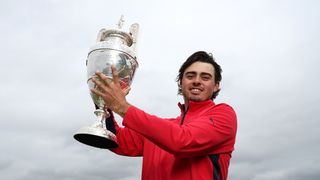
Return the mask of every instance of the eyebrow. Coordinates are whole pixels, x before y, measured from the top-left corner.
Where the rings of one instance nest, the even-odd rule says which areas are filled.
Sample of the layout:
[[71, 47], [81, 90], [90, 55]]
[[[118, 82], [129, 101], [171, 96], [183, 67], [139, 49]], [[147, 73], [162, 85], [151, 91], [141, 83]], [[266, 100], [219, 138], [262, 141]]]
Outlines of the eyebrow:
[[[195, 75], [198, 73], [195, 71], [189, 71], [185, 73], [185, 75], [189, 75], [190, 74]], [[213, 77], [213, 75], [209, 74], [211, 73], [201, 72], [200, 75], [209, 75], [207, 76]]]

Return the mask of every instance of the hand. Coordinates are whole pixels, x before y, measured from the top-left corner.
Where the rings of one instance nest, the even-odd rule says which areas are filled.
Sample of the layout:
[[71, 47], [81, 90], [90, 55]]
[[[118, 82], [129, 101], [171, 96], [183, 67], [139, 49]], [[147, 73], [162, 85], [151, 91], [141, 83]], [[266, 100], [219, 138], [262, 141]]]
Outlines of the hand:
[[114, 65], [111, 66], [113, 77], [113, 82], [104, 75], [104, 74], [100, 72], [96, 72], [97, 78], [93, 78], [93, 82], [99, 87], [99, 90], [95, 89], [91, 89], [92, 92], [102, 97], [105, 103], [105, 106], [109, 108], [116, 113], [123, 117], [131, 105], [127, 102], [125, 96], [129, 93], [130, 89], [131, 88], [127, 88], [122, 90], [120, 84], [119, 80], [118, 73]]
[[[110, 109], [105, 105], [103, 109], [105, 113], [106, 117], [110, 117], [111, 114], [110, 113], [108, 110]], [[128, 95], [131, 89], [129, 86], [127, 89], [122, 89], [122, 91], [126, 94], [124, 95]]]
[[109, 118], [111, 115], [108, 110], [108, 107], [106, 106], [104, 106], [103, 110], [104, 110], [106, 118]]

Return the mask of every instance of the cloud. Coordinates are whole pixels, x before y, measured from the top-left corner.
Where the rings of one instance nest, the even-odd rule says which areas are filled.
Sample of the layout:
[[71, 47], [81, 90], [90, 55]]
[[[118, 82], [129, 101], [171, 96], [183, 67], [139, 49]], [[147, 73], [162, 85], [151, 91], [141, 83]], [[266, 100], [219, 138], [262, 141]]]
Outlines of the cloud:
[[319, 3], [314, 1], [253, 1], [205, 1], [157, 1], [159, 2], [121, 0], [116, 2], [98, 1], [9, 1], [0, 3], [1, 64], [0, 71], [0, 80], [2, 84], [0, 91], [1, 106], [0, 111], [0, 145], [2, 152], [0, 156], [0, 172], [3, 179], [115, 179], [122, 180], [141, 179], [141, 158], [134, 158], [118, 156], [108, 151], [89, 147], [76, 142], [72, 136], [82, 126], [89, 125], [94, 122], [93, 106], [86, 83], [86, 73], [85, 61], [89, 49], [95, 42], [96, 35], [101, 28], [115, 25], [123, 13], [127, 24], [138, 22], [141, 28], [138, 44], [139, 65], [128, 100], [133, 104], [150, 113], [163, 117], [174, 117], [178, 115], [177, 102], [183, 99], [177, 95], [176, 75], [181, 64], [193, 51], [205, 50], [213, 53], [223, 70], [222, 90], [216, 102], [226, 102], [232, 105], [237, 113], [239, 126], [236, 146], [229, 171], [229, 179], [241, 180], [292, 179], [317, 179], [319, 175], [319, 158], [315, 155], [320, 151], [318, 126], [319, 94], [320, 86], [317, 82], [319, 62]]

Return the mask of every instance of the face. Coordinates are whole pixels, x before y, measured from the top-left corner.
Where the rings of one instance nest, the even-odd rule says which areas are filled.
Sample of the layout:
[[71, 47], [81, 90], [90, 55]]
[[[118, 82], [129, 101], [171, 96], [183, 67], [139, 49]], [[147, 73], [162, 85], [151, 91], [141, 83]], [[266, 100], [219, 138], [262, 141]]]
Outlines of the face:
[[214, 72], [214, 68], [211, 64], [203, 62], [196, 62], [192, 64], [185, 70], [185, 71], [182, 78], [181, 83], [182, 94], [186, 103], [190, 101], [189, 100], [198, 102], [201, 101], [205, 101], [211, 99], [212, 94], [218, 90], [219, 88], [219, 84], [215, 82]]

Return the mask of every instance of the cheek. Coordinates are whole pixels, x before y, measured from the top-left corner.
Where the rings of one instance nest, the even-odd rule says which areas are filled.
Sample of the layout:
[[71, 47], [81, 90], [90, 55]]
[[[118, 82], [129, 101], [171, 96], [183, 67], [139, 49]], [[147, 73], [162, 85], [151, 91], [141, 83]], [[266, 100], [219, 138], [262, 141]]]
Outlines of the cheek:
[[188, 90], [190, 86], [188, 85], [191, 84], [185, 81], [183, 81], [180, 85], [181, 90], [182, 94], [186, 95], [190, 92]]
[[218, 90], [218, 86], [214, 85], [216, 84], [211, 83], [209, 84], [208, 84], [207, 88], [208, 86], [208, 91], [212, 93], [217, 91]]
[[189, 85], [187, 84], [191, 84], [187, 81], [189, 80], [182, 80], [180, 84], [180, 87], [183, 88], [187, 86]]

